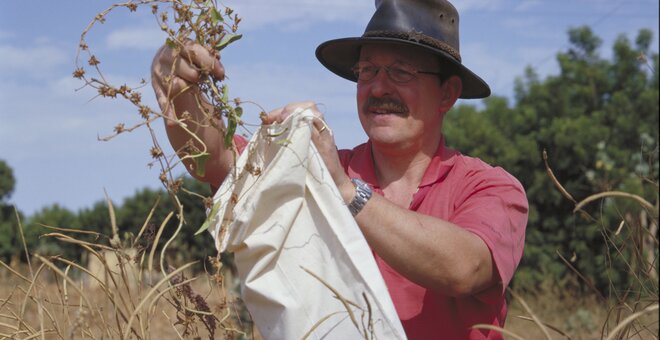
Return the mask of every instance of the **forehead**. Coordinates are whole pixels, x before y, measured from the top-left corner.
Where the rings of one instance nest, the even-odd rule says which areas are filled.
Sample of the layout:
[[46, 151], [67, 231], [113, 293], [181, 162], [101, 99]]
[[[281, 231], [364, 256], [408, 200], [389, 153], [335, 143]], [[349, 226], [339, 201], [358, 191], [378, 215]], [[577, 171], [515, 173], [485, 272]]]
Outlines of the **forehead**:
[[438, 60], [436, 56], [419, 47], [407, 45], [386, 43], [370, 43], [362, 46], [359, 60], [364, 61], [366, 60], [371, 62], [389, 64], [396, 62], [401, 62], [410, 64], [416, 66], [422, 66], [429, 67], [438, 65]]

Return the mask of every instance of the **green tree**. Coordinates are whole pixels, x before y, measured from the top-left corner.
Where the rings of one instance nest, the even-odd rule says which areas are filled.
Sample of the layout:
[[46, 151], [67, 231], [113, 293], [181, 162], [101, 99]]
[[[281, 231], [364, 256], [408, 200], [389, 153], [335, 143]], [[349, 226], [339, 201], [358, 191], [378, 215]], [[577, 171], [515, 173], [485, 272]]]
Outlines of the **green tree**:
[[[530, 217], [527, 230], [525, 255], [516, 279], [519, 284], [536, 286], [550, 275], [563, 279], [573, 277], [566, 265], [558, 259], [557, 252], [574, 261], [570, 264], [593, 282], [603, 292], [611, 283], [622, 284], [632, 279], [622, 256], [609, 257], [611, 245], [608, 240], [613, 232], [607, 228], [624, 220], [627, 226], [623, 233], [632, 238], [642, 227], [641, 208], [627, 201], [610, 199], [586, 206], [586, 211], [600, 219], [596, 221], [571, 213], [575, 205], [560, 194], [547, 174], [542, 156], [543, 150], [547, 150], [550, 164], [555, 175], [577, 201], [592, 194], [608, 190], [621, 190], [643, 196], [651, 202], [657, 202], [658, 156], [658, 55], [649, 51], [653, 34], [648, 30], [640, 30], [634, 45], [623, 35], [614, 42], [612, 60], [603, 59], [598, 52], [602, 41], [586, 26], [569, 30], [570, 49], [557, 54], [560, 73], [541, 80], [532, 68], [527, 68], [523, 77], [515, 84], [515, 103], [512, 107], [505, 98], [494, 97], [484, 101], [485, 106], [481, 111], [471, 106], [460, 106], [448, 113], [444, 131], [449, 144], [464, 152], [505, 168], [519, 179], [526, 189], [530, 205]], [[649, 180], [657, 185], [648, 185]]]
[[109, 209], [107, 201], [103, 200], [93, 204], [91, 208], [83, 208], [78, 213], [78, 219], [81, 229], [92, 231], [104, 234], [110, 234], [111, 230], [111, 223]]
[[10, 197], [13, 192], [15, 185], [15, 179], [13, 173], [13, 171], [5, 161], [0, 160], [0, 203], [6, 200]]
[[[28, 248], [32, 253], [37, 253], [43, 256], [61, 256], [70, 260], [79, 261], [82, 249], [78, 246], [56, 240], [55, 238], [42, 236], [45, 234], [56, 232], [61, 232], [46, 227], [64, 228], [67, 229], [80, 229], [80, 225], [77, 214], [57, 204], [44, 207], [38, 211], [29, 218], [29, 222], [26, 226], [25, 234]], [[78, 237], [78, 235], [70, 234], [74, 237]]]
[[[18, 221], [14, 207], [7, 202], [14, 190], [15, 182], [13, 171], [5, 161], [0, 160], [0, 260], [7, 262], [11, 262], [13, 258], [19, 255], [21, 250], [18, 229]], [[22, 218], [20, 212], [18, 218]]]
[[[173, 261], [175, 265], [180, 265], [185, 262], [196, 260], [205, 261], [208, 256], [216, 255], [216, 251], [211, 236], [207, 233], [194, 235], [206, 218], [205, 206], [202, 199], [211, 195], [208, 186], [186, 176], [182, 181], [182, 186], [184, 190], [180, 190], [178, 194], [179, 201], [183, 207], [183, 223], [181, 229], [168, 248], [167, 252], [169, 261]], [[135, 236], [143, 226], [152, 208], [156, 207], [148, 224], [155, 233], [171, 212], [173, 215], [165, 226], [157, 248], [159, 250], [176, 231], [179, 224], [179, 215], [175, 204], [164, 189], [156, 190], [146, 188], [139, 191], [133, 196], [126, 199], [118, 210], [117, 215], [119, 229], [123, 232], [127, 232]]]
[[[30, 217], [24, 228], [29, 251], [43, 255], [59, 255], [74, 261], [81, 261], [81, 255], [85, 252], [79, 246], [64, 242], [52, 237], [42, 237], [46, 233], [59, 232], [44, 226], [77, 230], [92, 231], [100, 235], [71, 232], [61, 232], [77, 239], [108, 246], [112, 237], [112, 230], [108, 202], [101, 199], [89, 208], [85, 208], [75, 213], [57, 204], [42, 208]], [[120, 205], [113, 203], [119, 235], [124, 247], [133, 246], [138, 234], [146, 222], [151, 234], [155, 234], [171, 212], [173, 217], [165, 225], [157, 247], [158, 255], [166, 241], [172, 237], [178, 226], [180, 217], [172, 198], [162, 189], [143, 188], [124, 200]], [[209, 234], [194, 235], [207, 217], [203, 200], [211, 194], [208, 186], [187, 177], [182, 180], [182, 186], [184, 190], [180, 190], [178, 196], [183, 209], [184, 222], [179, 233], [168, 247], [167, 253], [169, 264], [178, 266], [185, 262], [200, 260], [201, 264], [196, 268], [202, 271], [206, 258], [216, 254], [213, 240]], [[0, 234], [0, 255], [8, 258], [12, 254], [18, 254], [21, 249], [17, 237], [15, 226], [4, 223], [4, 215], [0, 215], [0, 231], [9, 230]], [[143, 242], [149, 238], [145, 236], [140, 239], [142, 246], [147, 245], [151, 250], [151, 245]], [[9, 207], [5, 206], [0, 214], [9, 214]], [[153, 208], [151, 219], [147, 220]]]

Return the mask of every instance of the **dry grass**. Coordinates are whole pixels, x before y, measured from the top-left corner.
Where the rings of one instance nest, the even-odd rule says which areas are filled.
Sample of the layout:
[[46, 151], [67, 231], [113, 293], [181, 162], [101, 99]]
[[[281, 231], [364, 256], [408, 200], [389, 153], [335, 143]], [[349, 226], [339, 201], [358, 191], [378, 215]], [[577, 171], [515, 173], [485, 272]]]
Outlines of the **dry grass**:
[[[584, 206], [595, 201], [615, 197], [622, 197], [636, 202], [641, 207], [639, 220], [636, 224], [629, 213], [622, 213], [622, 222], [617, 226], [602, 225], [601, 233], [608, 244], [609, 256], [625, 263], [632, 281], [624, 287], [616, 287], [610, 281], [609, 294], [604, 294], [594, 287], [591, 281], [571, 265], [570, 261], [558, 253], [559, 257], [587, 289], [585, 293], [575, 293], [581, 289], [562, 289], [558, 284], [549, 284], [538, 291], [525, 293], [510, 291], [512, 298], [505, 332], [510, 338], [541, 339], [565, 338], [570, 339], [658, 339], [659, 326], [658, 295], [658, 238], [658, 200], [653, 204], [638, 196], [623, 192], [605, 192], [592, 195], [579, 202], [565, 189], [554, 175], [547, 161], [547, 156], [544, 150], [544, 158], [548, 175], [565, 198], [575, 204], [575, 210], [596, 223], [600, 221], [583, 210]], [[624, 226], [631, 229], [631, 234], [637, 237], [623, 238], [621, 231]], [[657, 179], [647, 181], [657, 188]], [[635, 251], [626, 253], [627, 248]]]
[[[24, 246], [29, 263], [21, 266], [0, 262], [0, 289], [0, 338], [5, 338], [114, 339], [189, 338], [228, 339], [253, 337], [252, 325], [235, 292], [235, 283], [228, 270], [222, 267], [219, 257], [210, 259], [213, 264], [213, 272], [195, 276], [189, 271], [195, 262], [173, 266], [165, 263], [168, 246], [177, 235], [182, 222], [170, 240], [158, 238], [170, 218], [165, 218], [155, 238], [142, 242], [141, 236], [149, 223], [151, 215], [147, 218], [142, 229], [130, 247], [123, 248], [114, 218], [113, 205], [108, 201], [113, 236], [96, 235], [97, 243], [85, 241], [79, 236], [88, 236], [94, 232], [48, 227], [56, 231], [42, 235], [74, 247], [81, 247], [84, 252], [83, 258], [94, 259], [84, 263], [56, 256], [46, 257], [33, 253]], [[160, 244], [164, 245], [159, 253], [155, 251]], [[22, 227], [19, 219], [19, 229], [22, 238]]]
[[[235, 292], [235, 283], [218, 258], [212, 259], [213, 271], [195, 277], [189, 272], [193, 263], [179, 264], [175, 267], [165, 263], [168, 246], [181, 230], [181, 221], [170, 240], [159, 237], [174, 211], [163, 221], [155, 235], [143, 232], [150, 224], [151, 214], [147, 217], [141, 230], [129, 246], [119, 238], [112, 205], [108, 199], [111, 235], [96, 235], [97, 243], [84, 241], [81, 235], [88, 236], [94, 232], [49, 227], [52, 231], [43, 236], [83, 249], [87, 258], [96, 259], [98, 269], [60, 257], [44, 257], [25, 249], [29, 262], [21, 267], [0, 262], [0, 320], [0, 338], [58, 338], [63, 339], [78, 338], [149, 339], [159, 337], [166, 339], [175, 338], [243, 339], [259, 338]], [[658, 339], [658, 315], [657, 239], [647, 237], [653, 246], [644, 248], [630, 238], [630, 247], [651, 250], [651, 258], [646, 257], [652, 266], [629, 266], [635, 280], [627, 287], [605, 297], [601, 294], [587, 289], [585, 293], [575, 293], [576, 289], [563, 289], [556, 285], [549, 285], [533, 292], [509, 291], [512, 297], [507, 325], [502, 331], [509, 339]], [[646, 211], [649, 215], [642, 231], [657, 226], [657, 207]], [[618, 236], [620, 227], [604, 231], [610, 237]], [[616, 242], [612, 241], [612, 250], [624, 255]], [[644, 235], [653, 236], [657, 229]], [[655, 207], [647, 203], [643, 207]]]
[[[611, 306], [616, 304], [612, 302], [604, 302], [592, 294], [579, 294], [564, 292], [559, 288], [554, 287], [532, 294], [528, 293], [513, 299], [510, 306], [505, 329], [526, 339], [542, 339], [547, 337], [542, 329], [531, 319], [530, 314], [520, 301], [525, 301], [528, 307], [534, 314], [546, 327], [547, 333], [554, 339], [571, 339], [576, 340], [605, 339], [617, 325], [616, 318], [633, 314], [630, 310], [613, 310]], [[616, 339], [657, 339], [659, 330], [658, 323], [658, 309], [645, 315], [624, 334], [620, 334]], [[643, 309], [643, 304], [638, 306], [638, 310]], [[652, 301], [648, 301], [647, 305], [652, 305]]]
[[[80, 291], [67, 287], [66, 292], [61, 279], [48, 270], [42, 272], [33, 289], [28, 292], [28, 282], [5, 271], [0, 281], [0, 338], [27, 338], [31, 336], [51, 338], [120, 338], [121, 331], [116, 325], [119, 311], [101, 288], [87, 288], [85, 284], [78, 287]], [[607, 303], [602, 302], [594, 295], [578, 296], [559, 292], [559, 288], [549, 288], [541, 293], [524, 295], [520, 297], [544, 324], [553, 339], [604, 339], [616, 324], [612, 324], [606, 329], [602, 329], [614, 316]], [[181, 324], [180, 312], [166, 294], [149, 305], [149, 311], [145, 310], [133, 328], [137, 333], [129, 334], [128, 338], [176, 339], [180, 336], [184, 338], [209, 338], [209, 334], [196, 316], [188, 320], [196, 324]], [[215, 336], [220, 339], [254, 338], [249, 334], [253, 325], [238, 318], [242, 307], [234, 291], [226, 292], [216, 286], [215, 279], [210, 275], [202, 274], [190, 283], [190, 288], [204, 299], [217, 320], [231, 320], [231, 327], [227, 322]], [[521, 304], [519, 299], [512, 299], [505, 329], [525, 339], [543, 339], [546, 335], [530, 317], [528, 312]], [[622, 339], [657, 339], [658, 329], [658, 310], [645, 316], [640, 321], [646, 328], [638, 327], [629, 331]], [[138, 297], [150, 290], [151, 286], [144, 283], [137, 292]], [[182, 336], [187, 328], [196, 328], [198, 333], [191, 332], [186, 336]], [[20, 271], [23, 276], [30, 274], [24, 266]], [[96, 308], [86, 308], [85, 298]], [[506, 336], [510, 340], [516, 337]], [[127, 294], [123, 291], [116, 294]], [[259, 338], [255, 331], [255, 338]]]
[[[57, 339], [87, 338], [96, 339], [104, 338], [159, 339], [186, 338], [250, 338], [252, 324], [241, 321], [238, 316], [242, 308], [236, 294], [219, 288], [212, 276], [204, 274], [191, 281], [183, 279], [169, 286], [154, 290], [154, 285], [144, 283], [137, 285], [135, 290], [124, 289], [120, 290], [92, 287], [82, 279], [71, 279], [78, 285], [65, 284], [62, 276], [47, 267], [42, 268], [36, 280], [26, 281], [14, 275], [5, 276], [0, 282], [0, 338], [42, 338]], [[21, 275], [30, 276], [28, 268], [23, 268]]]

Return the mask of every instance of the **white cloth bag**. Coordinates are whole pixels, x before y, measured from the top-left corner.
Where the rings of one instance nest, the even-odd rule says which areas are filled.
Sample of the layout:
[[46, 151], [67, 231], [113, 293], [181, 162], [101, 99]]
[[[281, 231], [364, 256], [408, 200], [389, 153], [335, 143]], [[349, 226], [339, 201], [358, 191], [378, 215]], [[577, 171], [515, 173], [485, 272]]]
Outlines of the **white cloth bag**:
[[311, 140], [312, 111], [300, 109], [281, 124], [260, 128], [253, 136], [247, 147], [237, 160], [236, 167], [223, 183], [214, 197], [216, 207], [209, 217], [211, 228], [218, 250], [233, 252], [241, 283], [241, 295], [262, 336], [267, 339], [300, 339], [306, 336], [310, 339], [406, 339], [405, 334], [372, 253], [355, 221], [343, 201], [324, 163]]

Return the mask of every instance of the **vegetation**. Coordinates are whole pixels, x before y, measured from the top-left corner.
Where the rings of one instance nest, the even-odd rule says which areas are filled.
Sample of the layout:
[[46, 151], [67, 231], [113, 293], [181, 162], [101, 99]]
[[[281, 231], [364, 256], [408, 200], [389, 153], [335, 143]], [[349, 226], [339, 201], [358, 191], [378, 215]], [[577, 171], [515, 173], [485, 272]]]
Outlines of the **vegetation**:
[[[41, 235], [54, 231], [53, 226], [108, 235], [111, 230], [111, 223], [107, 201], [100, 200], [88, 208], [75, 212], [56, 204], [44, 207], [33, 214], [23, 225], [28, 249], [43, 256], [60, 256], [79, 262], [83, 259], [84, 249], [71, 246]], [[183, 263], [196, 260], [203, 260], [217, 254], [211, 237], [193, 235], [206, 218], [204, 203], [195, 193], [199, 193], [209, 196], [211, 191], [207, 186], [190, 178], [185, 178], [182, 187], [187, 193], [179, 194], [180, 204], [184, 207], [185, 223], [182, 231], [169, 247], [173, 263]], [[127, 198], [119, 205], [115, 205], [116, 224], [125, 247], [131, 245], [142, 228], [146, 218], [151, 215], [150, 222], [145, 231], [153, 234], [176, 206], [164, 189], [157, 190], [144, 188]], [[0, 203], [0, 211], [3, 215], [0, 224], [0, 237], [0, 252], [2, 261], [16, 263], [20, 255], [25, 262], [23, 246], [19, 237], [17, 219], [13, 208], [6, 203]], [[166, 222], [161, 238], [166, 239], [171, 238], [179, 222], [175, 217]], [[109, 240], [96, 240], [97, 235], [80, 235], [80, 239], [90, 242], [102, 241], [107, 244]], [[201, 272], [208, 263], [202, 263], [194, 268]]]
[[[526, 188], [530, 204], [530, 216], [526, 238], [526, 250], [522, 266], [516, 276], [516, 285], [535, 287], [548, 278], [565, 279], [571, 270], [557, 257], [557, 252], [572, 260], [570, 264], [589, 279], [603, 293], [612, 282], [618, 284], [628, 282], [626, 264], [608, 256], [608, 235], [603, 231], [604, 226], [618, 226], [623, 220], [622, 238], [657, 239], [649, 230], [657, 218], [658, 142], [658, 54], [650, 54], [651, 32], [646, 29], [640, 32], [633, 47], [627, 38], [622, 36], [615, 42], [613, 60], [604, 60], [598, 55], [599, 40], [587, 27], [569, 31], [571, 48], [557, 55], [561, 73], [541, 81], [530, 67], [516, 85], [516, 105], [511, 107], [505, 98], [495, 97], [488, 99], [483, 110], [464, 105], [450, 113], [445, 124], [448, 143], [465, 153], [484, 159], [492, 164], [500, 165], [516, 176]], [[616, 190], [638, 195], [656, 206], [656, 210], [645, 208], [625, 199], [610, 199], [585, 206], [582, 210], [598, 219], [586, 218], [584, 214], [573, 214], [575, 203], [564, 197], [547, 174], [543, 156], [544, 149], [555, 176], [572, 196], [579, 200], [599, 192]], [[655, 269], [659, 263], [640, 259], [638, 264], [646, 269]], [[656, 247], [642, 249], [658, 252]]]
[[[614, 44], [612, 61], [601, 58], [598, 51], [601, 42], [588, 27], [569, 30], [571, 48], [557, 55], [561, 74], [541, 80], [530, 67], [523, 78], [517, 81], [515, 89], [515, 105], [511, 107], [505, 98], [495, 97], [486, 100], [483, 111], [470, 106], [461, 106], [449, 114], [445, 126], [448, 143], [461, 151], [505, 168], [517, 177], [526, 189], [530, 205], [530, 217], [527, 229], [525, 254], [513, 282], [514, 291], [532, 293], [559, 288], [568, 301], [589, 293], [608, 310], [603, 331], [621, 321], [625, 316], [653, 306], [657, 317], [658, 289], [658, 98], [658, 54], [649, 51], [653, 36], [649, 30], [641, 30], [633, 44], [623, 35]], [[645, 328], [634, 324], [621, 334], [636, 334]]]
[[[15, 210], [12, 206], [7, 203], [14, 190], [15, 180], [11, 167], [4, 161], [0, 159], [0, 259], [9, 262], [19, 254], [18, 250], [15, 246], [18, 242], [15, 223], [16, 219]], [[11, 262], [17, 262], [16, 260]]]

